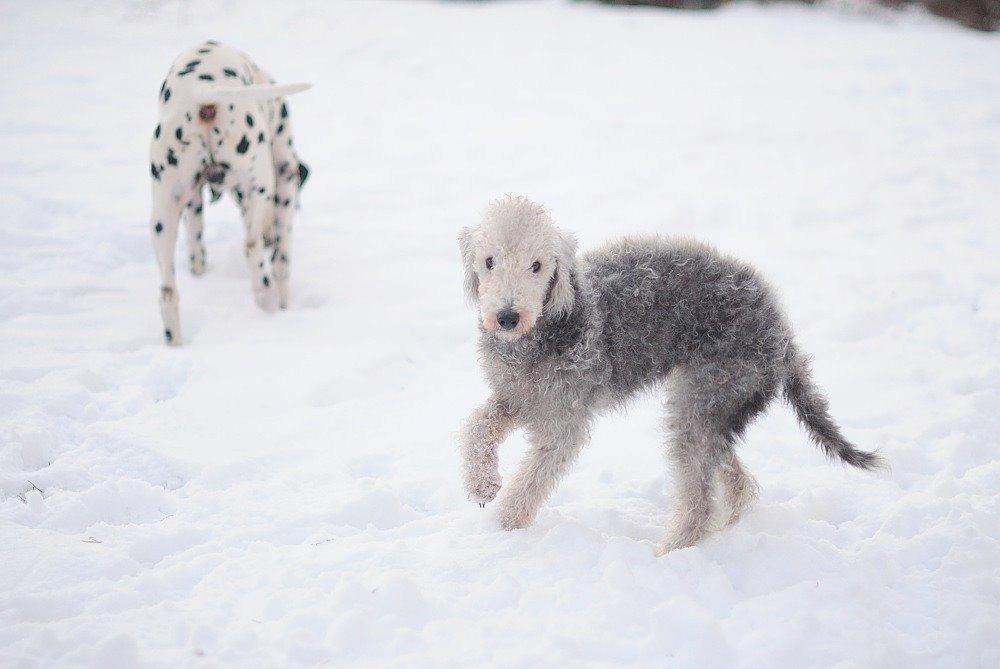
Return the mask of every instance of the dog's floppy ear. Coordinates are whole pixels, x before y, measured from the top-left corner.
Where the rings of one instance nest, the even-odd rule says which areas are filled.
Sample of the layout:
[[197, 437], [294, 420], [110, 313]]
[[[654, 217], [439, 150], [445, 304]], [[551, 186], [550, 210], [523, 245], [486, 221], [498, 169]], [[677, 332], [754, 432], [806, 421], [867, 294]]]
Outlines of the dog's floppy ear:
[[474, 229], [469, 227], [463, 227], [459, 232], [458, 238], [464, 271], [464, 287], [466, 298], [470, 304], [478, 304], [479, 279], [474, 269]]
[[557, 230], [556, 257], [556, 265], [553, 276], [548, 306], [553, 316], [560, 317], [565, 316], [572, 312], [575, 300], [575, 291], [573, 283], [573, 275], [576, 270], [576, 257], [577, 243], [575, 238], [571, 235]]

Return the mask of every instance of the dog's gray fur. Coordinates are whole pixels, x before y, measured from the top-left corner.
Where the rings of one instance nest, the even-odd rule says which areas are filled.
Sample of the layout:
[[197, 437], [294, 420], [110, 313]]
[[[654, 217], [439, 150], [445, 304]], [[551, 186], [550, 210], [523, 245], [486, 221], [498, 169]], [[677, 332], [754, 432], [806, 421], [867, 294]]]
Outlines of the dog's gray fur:
[[[524, 198], [508, 197], [491, 204], [480, 226], [460, 232], [467, 296], [481, 311], [479, 349], [492, 396], [467, 420], [461, 435], [466, 490], [481, 506], [495, 498], [501, 486], [496, 448], [513, 427], [525, 427], [532, 446], [500, 498], [501, 527], [512, 529], [527, 526], [588, 439], [590, 422], [600, 413], [623, 405], [631, 397], [664, 381], [668, 386], [665, 425], [669, 433], [668, 454], [679, 484], [676, 522], [658, 548], [659, 553], [694, 544], [711, 529], [714, 479], [721, 479], [728, 523], [735, 522], [756, 496], [757, 485], [738, 460], [733, 447], [747, 426], [781, 391], [812, 438], [829, 456], [865, 470], [884, 465], [879, 455], [855, 449], [843, 436], [828, 413], [826, 400], [811, 381], [807, 359], [795, 345], [792, 330], [772, 291], [749, 265], [722, 255], [707, 245], [685, 239], [632, 236], [577, 258], [574, 240], [555, 227], [544, 209]], [[522, 316], [516, 331], [505, 331], [497, 324], [497, 312], [511, 308]]]

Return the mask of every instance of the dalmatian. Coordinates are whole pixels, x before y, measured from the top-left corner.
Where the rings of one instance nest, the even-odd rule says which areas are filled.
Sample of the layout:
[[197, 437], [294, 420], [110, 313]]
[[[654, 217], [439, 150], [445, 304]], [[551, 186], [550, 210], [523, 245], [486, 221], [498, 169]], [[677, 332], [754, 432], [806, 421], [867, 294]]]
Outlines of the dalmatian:
[[177, 57], [159, 89], [158, 122], [154, 130], [150, 150], [152, 189], [151, 231], [160, 274], [160, 304], [166, 344], [176, 346], [182, 342], [174, 260], [180, 218], [184, 218], [191, 274], [202, 275], [206, 268], [206, 251], [203, 239], [203, 194], [207, 189], [213, 202], [229, 191], [241, 210], [245, 226], [245, 250], [255, 302], [263, 309], [272, 309], [276, 297], [279, 308], [287, 309], [292, 218], [302, 186], [310, 172], [294, 151], [289, 111], [283, 97], [309, 88], [310, 84], [279, 85], [244, 53], [209, 39]]

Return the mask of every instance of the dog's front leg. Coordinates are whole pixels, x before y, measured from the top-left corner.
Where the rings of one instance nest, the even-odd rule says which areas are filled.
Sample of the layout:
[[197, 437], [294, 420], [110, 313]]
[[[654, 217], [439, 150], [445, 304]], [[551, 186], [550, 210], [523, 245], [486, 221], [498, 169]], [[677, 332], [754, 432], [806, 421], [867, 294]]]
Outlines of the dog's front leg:
[[511, 530], [528, 526], [534, 519], [540, 506], [545, 502], [588, 439], [587, 421], [576, 416], [541, 426], [529, 426], [529, 434], [531, 446], [521, 463], [517, 473], [504, 490], [500, 503], [499, 519], [502, 529]]
[[464, 481], [468, 497], [482, 506], [494, 499], [501, 486], [497, 451], [499, 445], [506, 437], [514, 425], [514, 416], [508, 408], [495, 397], [491, 397], [472, 413], [463, 425], [460, 435], [460, 448], [463, 461]]

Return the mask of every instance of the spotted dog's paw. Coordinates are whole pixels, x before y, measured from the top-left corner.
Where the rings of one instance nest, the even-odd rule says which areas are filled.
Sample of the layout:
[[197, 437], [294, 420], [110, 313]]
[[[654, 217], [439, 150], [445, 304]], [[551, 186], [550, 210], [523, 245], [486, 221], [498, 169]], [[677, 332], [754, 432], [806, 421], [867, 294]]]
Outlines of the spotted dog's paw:
[[274, 285], [270, 275], [265, 273], [260, 275], [259, 279], [256, 279], [253, 287], [254, 299], [257, 306], [266, 311], [273, 311], [275, 299]]
[[289, 298], [289, 282], [287, 277], [280, 277], [276, 276], [278, 307], [283, 310], [287, 309]]

